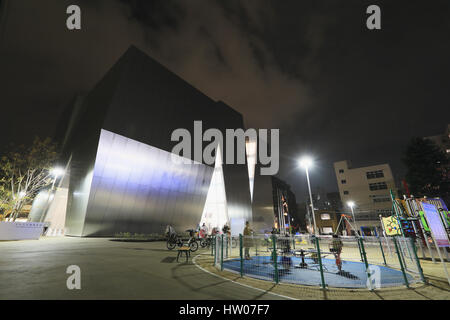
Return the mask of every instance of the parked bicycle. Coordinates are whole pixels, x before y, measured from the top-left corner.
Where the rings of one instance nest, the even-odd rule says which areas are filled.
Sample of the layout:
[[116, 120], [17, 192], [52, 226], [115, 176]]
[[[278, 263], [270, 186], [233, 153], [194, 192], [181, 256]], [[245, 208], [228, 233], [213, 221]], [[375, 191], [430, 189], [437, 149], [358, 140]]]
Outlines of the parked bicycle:
[[167, 231], [166, 233], [168, 238], [167, 239], [166, 245], [169, 250], [172, 250], [177, 247], [181, 247], [185, 245], [189, 247], [191, 252], [194, 252], [198, 250], [199, 245], [194, 235], [194, 231], [192, 230], [185, 230], [190, 233], [188, 239], [177, 234], [174, 229], [170, 226], [168, 226]]

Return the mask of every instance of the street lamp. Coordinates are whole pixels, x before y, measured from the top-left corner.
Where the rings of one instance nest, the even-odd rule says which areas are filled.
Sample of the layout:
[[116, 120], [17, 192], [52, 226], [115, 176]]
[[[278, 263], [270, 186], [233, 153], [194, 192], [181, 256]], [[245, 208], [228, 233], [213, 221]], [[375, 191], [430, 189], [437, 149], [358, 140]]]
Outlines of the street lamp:
[[356, 219], [354, 213], [354, 209], [353, 209], [355, 205], [356, 204], [352, 201], [348, 201], [347, 204], [351, 209], [352, 214], [354, 223], [356, 228], [355, 232], [356, 234], [357, 236], [358, 234], [358, 227], [356, 221]]
[[305, 169], [307, 180], [308, 187], [310, 199], [311, 211], [313, 218], [314, 228], [314, 232], [315, 236], [317, 233], [316, 229], [317, 230], [315, 217], [314, 210], [312, 195], [311, 190], [309, 176], [309, 169], [313, 164], [313, 160], [309, 157], [304, 157], [299, 160], [299, 165]]

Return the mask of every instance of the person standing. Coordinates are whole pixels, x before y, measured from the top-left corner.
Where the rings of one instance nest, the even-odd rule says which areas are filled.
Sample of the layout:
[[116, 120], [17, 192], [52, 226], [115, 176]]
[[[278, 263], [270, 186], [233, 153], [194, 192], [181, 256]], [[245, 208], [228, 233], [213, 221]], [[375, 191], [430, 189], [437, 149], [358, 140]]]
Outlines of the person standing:
[[343, 243], [337, 234], [333, 234], [333, 239], [331, 245], [330, 251], [334, 254], [336, 262], [336, 265], [340, 273], [342, 270], [342, 262], [340, 256], [342, 251], [343, 245]]
[[250, 227], [249, 221], [246, 221], [245, 226], [243, 233], [244, 237], [244, 243], [243, 243], [245, 250], [245, 258], [246, 260], [250, 260], [251, 259], [250, 254], [250, 248], [252, 244], [252, 239], [250, 238], [252, 234], [253, 230]]

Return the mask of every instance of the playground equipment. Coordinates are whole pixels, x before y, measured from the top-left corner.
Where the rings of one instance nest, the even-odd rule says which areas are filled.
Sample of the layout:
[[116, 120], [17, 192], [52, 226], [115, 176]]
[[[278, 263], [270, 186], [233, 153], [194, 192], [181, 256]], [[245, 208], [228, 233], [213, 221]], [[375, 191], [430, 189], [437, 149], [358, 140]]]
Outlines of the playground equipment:
[[347, 223], [348, 226], [354, 231], [356, 236], [358, 236], [358, 233], [356, 228], [350, 223], [349, 218], [351, 219], [352, 217], [348, 215], [342, 214], [337, 227], [334, 234], [336, 235], [340, 229], [339, 229], [342, 222]]
[[[447, 261], [449, 261], [450, 237], [450, 213], [444, 201], [440, 198], [430, 198], [426, 197], [422, 198], [406, 197], [402, 199], [396, 199], [391, 189], [391, 194], [393, 213], [391, 217], [386, 218], [380, 217], [384, 232], [384, 236], [400, 236], [413, 239], [414, 243], [418, 245], [422, 254], [422, 258], [426, 257], [425, 246], [434, 264], [435, 262], [434, 251], [436, 251], [441, 262], [448, 281], [450, 285], [450, 278], [443, 258], [442, 249]], [[415, 246], [412, 250], [416, 251]]]
[[[334, 238], [318, 236], [302, 235], [288, 237], [277, 235], [265, 235], [243, 236], [238, 237], [239, 247], [231, 248], [230, 241], [220, 235], [215, 238], [213, 249], [210, 254], [215, 258], [213, 264], [218, 270], [233, 272], [240, 275], [267, 281], [315, 286], [325, 289], [329, 287], [354, 288], [365, 288], [369, 289], [404, 285], [408, 286], [412, 283], [423, 281], [423, 275], [417, 257], [408, 253], [413, 252], [412, 248], [413, 244], [407, 239], [399, 236], [396, 240], [388, 239], [387, 245], [393, 248], [396, 244], [400, 249], [384, 254], [387, 249], [376, 237], [350, 237]], [[250, 258], [244, 257], [244, 250], [249, 252]]]

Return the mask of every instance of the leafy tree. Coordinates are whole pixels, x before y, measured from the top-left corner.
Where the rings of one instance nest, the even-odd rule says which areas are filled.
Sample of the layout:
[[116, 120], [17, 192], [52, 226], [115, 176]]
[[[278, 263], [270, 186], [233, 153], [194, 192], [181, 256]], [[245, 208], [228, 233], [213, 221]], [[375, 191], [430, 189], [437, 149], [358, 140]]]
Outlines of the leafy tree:
[[24, 206], [32, 201], [38, 192], [43, 188], [52, 183], [52, 179], [50, 171], [55, 162], [58, 157], [57, 146], [50, 138], [42, 139], [36, 137], [31, 146], [22, 146], [15, 147], [0, 158], [0, 207], [13, 222], [16, 219]]
[[445, 153], [432, 141], [428, 139], [418, 138], [413, 138], [408, 145], [404, 154], [403, 161], [407, 168], [406, 179], [412, 194], [419, 197], [424, 196], [432, 197], [433, 196], [439, 196], [443, 198], [448, 198], [449, 192], [447, 174], [448, 164], [448, 160]]

